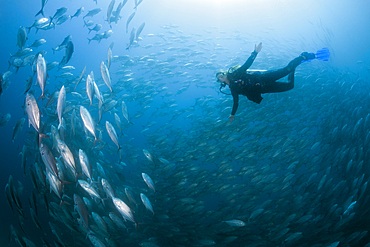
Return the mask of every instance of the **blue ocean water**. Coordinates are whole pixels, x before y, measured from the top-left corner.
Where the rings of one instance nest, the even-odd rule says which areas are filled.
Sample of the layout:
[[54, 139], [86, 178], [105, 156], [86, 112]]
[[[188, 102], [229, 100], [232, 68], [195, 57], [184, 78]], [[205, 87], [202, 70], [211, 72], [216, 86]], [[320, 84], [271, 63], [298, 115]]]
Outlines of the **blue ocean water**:
[[[66, 50], [52, 52], [69, 34], [74, 47], [72, 56], [66, 65], [76, 67], [69, 78], [58, 78], [64, 71], [57, 67], [49, 70], [45, 91], [48, 98], [63, 85], [67, 88], [65, 120], [67, 124], [65, 141], [72, 151], [79, 172], [78, 148], [88, 150], [98, 191], [106, 198], [99, 181], [105, 177], [111, 184], [117, 197], [129, 204], [139, 225], [127, 221], [128, 232], [109, 232], [110, 239], [119, 246], [364, 246], [370, 242], [366, 225], [368, 210], [369, 120], [369, 35], [366, 31], [369, 23], [369, 4], [365, 1], [352, 2], [342, 1], [186, 1], [144, 0], [135, 8], [136, 1], [128, 0], [121, 10], [119, 21], [109, 24], [106, 20], [109, 1], [49, 1], [44, 6], [45, 18], [53, 16], [59, 8], [67, 7], [66, 15], [72, 15], [83, 6], [85, 11], [79, 16], [47, 30], [31, 30], [27, 33], [26, 48], [38, 39], [45, 39], [46, 43], [32, 50], [31, 55], [44, 50], [46, 63], [61, 62]], [[46, 170], [39, 153], [35, 129], [29, 125], [24, 105], [26, 81], [37, 67], [28, 64], [17, 69], [8, 65], [16, 60], [9, 55], [18, 52], [17, 35], [20, 26], [29, 27], [42, 16], [34, 16], [41, 8], [42, 1], [2, 1], [0, 12], [0, 48], [0, 73], [11, 71], [0, 99], [0, 118], [9, 112], [11, 118], [0, 130], [1, 184], [5, 187], [12, 175], [25, 215], [21, 218], [14, 207], [13, 214], [4, 197], [1, 209], [1, 240], [2, 245], [17, 246], [14, 235], [7, 236], [11, 224], [20, 235], [42, 247], [41, 237], [50, 243], [61, 240], [51, 231], [49, 222], [57, 226], [66, 246], [92, 245], [78, 223], [79, 216], [73, 208], [73, 194], [91, 198], [69, 177], [64, 189], [69, 205], [62, 206], [72, 214], [71, 219], [58, 207], [48, 211], [43, 198], [47, 196], [50, 207], [60, 204], [60, 199], [50, 191], [48, 181], [37, 194], [38, 219], [43, 229], [37, 229], [31, 219], [29, 199], [35, 189], [28, 171], [37, 163]], [[304, 51], [313, 52], [327, 46], [332, 54], [328, 62], [315, 60], [297, 67], [295, 88], [285, 93], [263, 95], [264, 100], [258, 105], [241, 96], [239, 108], [234, 123], [228, 121], [232, 105], [232, 97], [220, 93], [215, 77], [216, 72], [244, 62], [259, 42], [264, 44], [251, 68], [265, 70], [281, 68]], [[105, 103], [115, 105], [103, 114], [99, 123], [98, 98], [90, 107], [86, 91], [86, 77], [92, 70]], [[58, 126], [57, 103], [46, 106], [48, 99], [37, 101], [42, 114], [41, 120], [45, 133], [50, 134], [52, 125]], [[80, 104], [89, 110], [102, 137], [97, 148], [93, 146], [92, 135], [84, 129], [80, 114]], [[120, 133], [113, 114], [119, 114], [123, 136], [118, 135], [122, 158], [107, 132], [105, 122], [110, 121]], [[101, 76], [101, 61], [107, 62], [108, 46], [112, 47], [112, 63], [109, 69], [114, 93], [110, 93]], [[110, 200], [105, 207], [92, 199], [94, 212], [107, 217], [109, 212], [119, 214]], [[94, 220], [90, 218], [92, 229], [106, 246], [115, 245], [106, 239]], [[157, 187], [155, 193], [145, 184], [140, 174], [144, 172], [150, 175]], [[154, 215], [146, 209], [140, 199], [140, 193], [144, 193], [153, 204]], [[12, 143], [13, 128], [21, 118], [25, 118], [24, 127]], [[110, 37], [88, 43], [88, 39], [108, 30], [114, 31]], [[90, 33], [84, 22], [90, 21], [103, 26], [100, 31]], [[128, 187], [133, 190], [138, 206], [131, 204], [123, 190]], [[31, 89], [37, 100], [42, 93], [35, 75]], [[233, 219], [241, 220], [247, 225], [237, 228], [224, 222]], [[76, 134], [72, 136], [71, 115], [74, 108], [76, 113]], [[21, 153], [24, 146], [28, 147], [26, 166], [22, 168]], [[83, 18], [89, 10], [101, 7], [101, 12], [92, 17]], [[122, 115], [122, 100], [127, 106], [131, 124]], [[74, 232], [60, 220], [68, 218], [78, 231]], [[60, 156], [50, 140], [43, 140], [52, 150], [55, 157]], [[86, 71], [76, 90], [74, 81], [78, 78], [86, 65]], [[135, 31], [145, 22], [145, 26], [138, 38]], [[131, 32], [135, 33], [135, 40], [128, 49]], [[147, 149], [154, 158], [154, 163], [142, 151]], [[102, 163], [104, 174], [96, 165]], [[120, 2], [115, 0], [114, 12]], [[132, 20], [128, 23], [128, 17], [134, 13]], [[85, 175], [77, 179], [87, 180]]]

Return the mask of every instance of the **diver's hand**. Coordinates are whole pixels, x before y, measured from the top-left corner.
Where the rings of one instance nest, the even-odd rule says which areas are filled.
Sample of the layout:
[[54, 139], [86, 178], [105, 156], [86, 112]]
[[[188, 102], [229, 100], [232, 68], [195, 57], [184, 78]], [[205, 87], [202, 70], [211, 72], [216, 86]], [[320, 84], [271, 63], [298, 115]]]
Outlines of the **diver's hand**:
[[254, 51], [258, 53], [261, 51], [262, 47], [262, 42], [261, 42], [257, 45], [255, 45], [255, 47]]
[[230, 115], [229, 117], [229, 121], [232, 122], [234, 121], [235, 117], [234, 115]]

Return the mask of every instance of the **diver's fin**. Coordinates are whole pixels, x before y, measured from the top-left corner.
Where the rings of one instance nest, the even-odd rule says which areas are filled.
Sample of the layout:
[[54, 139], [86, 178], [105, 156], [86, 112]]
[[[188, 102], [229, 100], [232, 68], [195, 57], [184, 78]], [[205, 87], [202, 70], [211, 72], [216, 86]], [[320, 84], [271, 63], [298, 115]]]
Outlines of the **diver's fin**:
[[[323, 48], [319, 50], [315, 53], [315, 57], [314, 59], [317, 59], [321, 61], [328, 61], [330, 56], [330, 52], [328, 48], [326, 47]], [[308, 60], [303, 60], [302, 63], [305, 62], [309, 62], [313, 60], [313, 59], [306, 59]], [[313, 53], [309, 53], [307, 54], [311, 54]]]
[[330, 52], [328, 48], [326, 47], [323, 48], [317, 51], [315, 55], [316, 55], [316, 59], [323, 61], [328, 61], [330, 56]]

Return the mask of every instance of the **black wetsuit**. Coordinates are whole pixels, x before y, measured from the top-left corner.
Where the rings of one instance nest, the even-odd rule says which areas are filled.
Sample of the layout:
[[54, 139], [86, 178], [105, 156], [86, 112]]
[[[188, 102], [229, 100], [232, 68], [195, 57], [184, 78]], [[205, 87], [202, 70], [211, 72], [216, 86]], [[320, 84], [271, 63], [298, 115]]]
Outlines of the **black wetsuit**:
[[[252, 52], [251, 56], [248, 59], [241, 67], [230, 73], [227, 73], [227, 77], [230, 82], [229, 88], [233, 97], [233, 107], [231, 115], [235, 115], [238, 107], [239, 96], [240, 94], [246, 96], [250, 100], [254, 102], [259, 104], [263, 99], [261, 94], [266, 93], [273, 93], [282, 92], [290, 90], [294, 87], [294, 75], [295, 69], [304, 59], [302, 56], [298, 57], [293, 60], [285, 67], [281, 69], [269, 71], [261, 72], [248, 72], [246, 71], [252, 64], [257, 55], [257, 52]], [[288, 75], [288, 83], [280, 82], [276, 81], [286, 76]]]

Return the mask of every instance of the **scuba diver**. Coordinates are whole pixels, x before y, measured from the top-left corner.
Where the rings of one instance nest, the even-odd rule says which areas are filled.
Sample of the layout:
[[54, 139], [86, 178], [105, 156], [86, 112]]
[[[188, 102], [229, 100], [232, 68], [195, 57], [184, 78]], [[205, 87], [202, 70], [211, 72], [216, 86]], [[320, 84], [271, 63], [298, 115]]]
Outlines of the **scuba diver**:
[[[262, 50], [262, 43], [259, 43], [255, 48], [251, 55], [241, 67], [236, 66], [229, 69], [228, 72], [221, 71], [216, 74], [217, 81], [221, 83], [221, 84], [220, 91], [225, 94], [221, 89], [227, 85], [229, 86], [233, 100], [233, 106], [231, 114], [229, 117], [231, 123], [235, 118], [235, 114], [238, 107], [239, 95], [243, 95], [252, 101], [259, 104], [263, 100], [261, 94], [268, 93], [275, 93], [288, 91], [294, 88], [294, 75], [296, 67], [304, 61], [309, 61], [315, 58], [324, 61], [328, 61], [330, 54], [328, 48], [324, 48], [314, 53], [302, 52], [300, 56], [294, 59], [285, 67], [280, 69], [268, 71], [258, 71], [248, 72], [247, 69], [251, 66], [257, 55]], [[288, 75], [288, 83], [284, 82], [280, 82], [276, 81]]]

